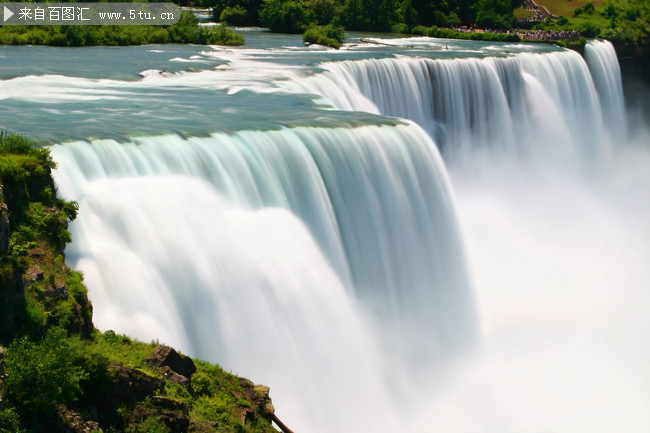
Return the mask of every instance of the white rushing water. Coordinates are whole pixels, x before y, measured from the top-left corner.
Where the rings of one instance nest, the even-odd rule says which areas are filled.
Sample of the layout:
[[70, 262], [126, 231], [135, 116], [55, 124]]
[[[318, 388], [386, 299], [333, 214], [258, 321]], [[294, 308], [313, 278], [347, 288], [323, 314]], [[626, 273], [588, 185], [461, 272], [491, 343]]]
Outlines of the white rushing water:
[[[71, 227], [74, 241], [66, 251], [68, 263], [84, 272], [99, 329], [113, 329], [144, 339], [156, 338], [270, 386], [279, 416], [298, 432], [612, 432], [643, 433], [649, 424], [650, 385], [648, 331], [650, 232], [645, 223], [650, 216], [647, 135], [628, 139], [618, 65], [610, 43], [594, 41], [587, 46], [587, 63], [576, 52], [524, 53], [507, 57], [444, 59], [401, 57], [324, 62], [317, 73], [274, 69], [272, 86], [255, 66], [253, 86], [263, 99], [269, 89], [316, 95], [335, 108], [409, 119], [383, 125], [287, 128], [213, 133], [205, 137], [147, 136], [120, 143], [113, 140], [77, 141], [51, 147], [59, 167], [55, 174], [59, 193], [80, 202], [80, 215]], [[192, 86], [221, 88], [220, 74], [202, 71]], [[192, 74], [154, 80], [171, 83], [192, 82]], [[232, 73], [226, 80], [238, 79], [236, 92], [246, 88], [246, 78]], [[449, 174], [435, 144], [439, 145], [449, 167]]]
[[[282, 376], [285, 383], [274, 385], [274, 394], [286, 402], [294, 401], [313, 425], [325, 419], [341, 422], [341, 428], [349, 429], [346, 413], [353, 407], [372, 412], [365, 399], [383, 399], [386, 369], [415, 368], [467, 346], [475, 332], [473, 313], [448, 182], [438, 151], [427, 135], [415, 125], [340, 129], [303, 128], [215, 135], [209, 138], [149, 137], [125, 145], [112, 141], [78, 142], [52, 148], [59, 165], [56, 182], [62, 195], [77, 198], [83, 210], [72, 229], [75, 242], [65, 252], [74, 266], [83, 270], [97, 306], [95, 321], [100, 328], [114, 328], [145, 338], [158, 338], [178, 344], [182, 350], [244, 370], [250, 376], [267, 380]], [[360, 389], [340, 399], [341, 384], [352, 382]], [[326, 382], [314, 377], [314, 371], [327, 371]], [[318, 403], [323, 399], [333, 402], [332, 406]], [[385, 339], [376, 339], [379, 328]], [[310, 408], [322, 406], [323, 414]]]

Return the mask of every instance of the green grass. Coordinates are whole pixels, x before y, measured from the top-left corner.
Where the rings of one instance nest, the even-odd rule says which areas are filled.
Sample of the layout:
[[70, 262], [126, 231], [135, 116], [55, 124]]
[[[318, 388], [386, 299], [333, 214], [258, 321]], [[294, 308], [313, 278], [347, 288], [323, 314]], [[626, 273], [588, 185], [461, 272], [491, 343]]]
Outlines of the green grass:
[[146, 359], [152, 356], [158, 342], [145, 343], [130, 339], [128, 336], [118, 334], [110, 330], [103, 333], [98, 332], [93, 334], [91, 339], [82, 339], [77, 336], [73, 336], [72, 340], [75, 347], [92, 355], [104, 357], [109, 363], [115, 365], [119, 364], [127, 367], [136, 369], [152, 376], [161, 377], [161, 372], [146, 362]]
[[520, 8], [516, 8], [513, 12], [513, 15], [517, 18], [530, 17], [533, 15], [532, 14], [529, 10], [522, 8], [524, 7], [518, 7]]
[[540, 6], [545, 6], [551, 14], [558, 16], [562, 15], [569, 18], [573, 16], [574, 10], [579, 7], [583, 7], [586, 3], [591, 2], [597, 7], [605, 3], [607, 0], [539, 0], [535, 2]]

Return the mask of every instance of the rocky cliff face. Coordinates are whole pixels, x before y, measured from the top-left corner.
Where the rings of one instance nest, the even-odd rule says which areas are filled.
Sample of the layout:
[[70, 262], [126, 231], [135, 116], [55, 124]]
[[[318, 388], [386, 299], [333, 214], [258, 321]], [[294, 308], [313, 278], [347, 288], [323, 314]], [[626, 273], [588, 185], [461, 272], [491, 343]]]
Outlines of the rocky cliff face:
[[[65, 265], [63, 251], [69, 238], [67, 228], [69, 219], [76, 215], [69, 210], [77, 210], [73, 204], [57, 199], [51, 173], [52, 161], [40, 151], [34, 155], [6, 153], [0, 157], [4, 159], [0, 172], [0, 311], [2, 311], [0, 339], [6, 342], [17, 332], [36, 333], [51, 325], [62, 325], [70, 330], [88, 336], [92, 331], [92, 308], [79, 277]], [[68, 287], [75, 280], [79, 281], [78, 287]]]

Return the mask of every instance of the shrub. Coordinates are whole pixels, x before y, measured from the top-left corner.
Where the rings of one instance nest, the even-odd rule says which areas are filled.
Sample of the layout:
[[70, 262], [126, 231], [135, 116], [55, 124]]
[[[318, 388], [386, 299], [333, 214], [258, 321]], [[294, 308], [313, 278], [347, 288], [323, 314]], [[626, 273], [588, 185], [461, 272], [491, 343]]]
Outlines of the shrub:
[[19, 418], [13, 408], [9, 408], [0, 411], [0, 433], [21, 433], [20, 424]]
[[580, 26], [579, 25], [579, 30], [582, 36], [584, 37], [591, 38], [596, 37], [600, 35], [601, 29], [596, 25], [590, 22], [585, 22], [585, 23]]
[[248, 21], [248, 11], [240, 5], [237, 5], [233, 7], [227, 6], [229, 7], [224, 8], [219, 17], [219, 20], [223, 22], [234, 25], [245, 25]]
[[342, 27], [330, 24], [326, 26], [311, 26], [303, 35], [304, 42], [329, 46], [337, 49], [340, 48], [342, 42], [345, 38], [345, 33]]
[[223, 23], [209, 28], [205, 28], [205, 43], [216, 45], [242, 45], [245, 43], [243, 34], [229, 30]]
[[8, 375], [6, 389], [8, 399], [20, 412], [31, 418], [37, 418], [54, 415], [56, 403], [66, 404], [76, 400], [81, 391], [80, 381], [86, 378], [86, 374], [80, 366], [75, 366], [66, 331], [61, 328], [51, 328], [42, 341], [35, 343], [24, 337], [15, 340], [8, 348], [6, 358], [6, 368]]

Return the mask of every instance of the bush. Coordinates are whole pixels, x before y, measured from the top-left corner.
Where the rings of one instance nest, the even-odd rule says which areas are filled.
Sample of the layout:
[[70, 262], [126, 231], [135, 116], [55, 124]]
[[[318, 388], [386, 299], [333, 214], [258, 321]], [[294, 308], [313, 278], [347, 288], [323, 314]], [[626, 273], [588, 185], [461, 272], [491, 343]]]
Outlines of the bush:
[[245, 42], [243, 34], [229, 30], [223, 23], [212, 27], [205, 28], [205, 43], [215, 45], [228, 45], [232, 46], [239, 45], [243, 45]]
[[343, 27], [330, 24], [326, 26], [311, 26], [303, 35], [304, 42], [329, 46], [337, 49], [340, 48], [342, 42], [345, 38], [345, 33]]
[[8, 408], [0, 411], [0, 433], [21, 433], [20, 424], [19, 418], [13, 408]]
[[[517, 34], [499, 33], [491, 33], [487, 32], [481, 33], [465, 33], [459, 32], [449, 29], [433, 26], [430, 28], [424, 30], [424, 36], [425, 35], [430, 37], [441, 38], [467, 39], [474, 40], [493, 41], [504, 42], [519, 42], [520, 38]], [[415, 31], [423, 31], [417, 27], [412, 30]]]
[[61, 328], [51, 328], [42, 341], [35, 343], [24, 337], [16, 340], [7, 348], [6, 361], [6, 368], [8, 375], [6, 387], [7, 396], [9, 400], [19, 412], [30, 418], [37, 419], [55, 414], [56, 403], [66, 404], [76, 400], [81, 392], [80, 381], [88, 377], [83, 369], [74, 364], [74, 359], [69, 344], [66, 331]]
[[593, 3], [594, 2], [587, 2], [583, 7], [579, 7], [574, 10], [574, 17], [577, 17], [583, 14], [592, 15], [595, 11], [595, 7]]
[[587, 22], [583, 24], [577, 29], [580, 31], [581, 36], [589, 38], [593, 38], [599, 36], [601, 31], [601, 29], [596, 25], [590, 22]]
[[245, 25], [248, 21], [248, 11], [241, 6], [237, 5], [238, 6], [231, 7], [229, 6], [223, 9], [224, 10], [220, 13], [219, 20], [222, 22], [226, 22], [232, 25]]
[[403, 34], [408, 33], [409, 29], [409, 26], [403, 23], [399, 24], [396, 24], [391, 27], [391, 32], [394, 33]]

